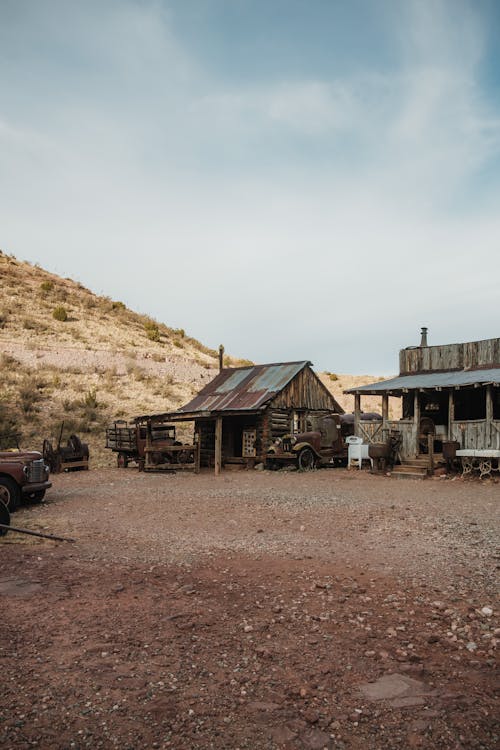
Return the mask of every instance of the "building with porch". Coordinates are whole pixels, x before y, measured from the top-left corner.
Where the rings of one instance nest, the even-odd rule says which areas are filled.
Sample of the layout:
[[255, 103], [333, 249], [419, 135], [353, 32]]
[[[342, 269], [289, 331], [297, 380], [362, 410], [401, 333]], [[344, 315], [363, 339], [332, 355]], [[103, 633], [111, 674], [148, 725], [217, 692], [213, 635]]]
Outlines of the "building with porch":
[[234, 465], [251, 466], [265, 460], [267, 450], [271, 442], [287, 433], [306, 430], [307, 416], [335, 413], [344, 414], [343, 409], [314, 372], [310, 361], [291, 362], [248, 366], [237, 368], [225, 368], [188, 403], [177, 412], [151, 416], [148, 420], [167, 420], [173, 422], [194, 422], [195, 441], [199, 448], [199, 459], [201, 466], [213, 466], [218, 474], [223, 466]]
[[[500, 450], [500, 338], [471, 342], [431, 346], [427, 345], [427, 329], [423, 327], [420, 346], [405, 348], [399, 352], [399, 377], [344, 391], [355, 396], [355, 433], [367, 442], [384, 442], [391, 430], [398, 430], [401, 436], [400, 456], [403, 461], [431, 452], [439, 454], [445, 441], [456, 441], [462, 450]], [[361, 422], [361, 398], [368, 394], [382, 396], [382, 423]], [[388, 397], [402, 398], [402, 418], [396, 421], [388, 419]]]

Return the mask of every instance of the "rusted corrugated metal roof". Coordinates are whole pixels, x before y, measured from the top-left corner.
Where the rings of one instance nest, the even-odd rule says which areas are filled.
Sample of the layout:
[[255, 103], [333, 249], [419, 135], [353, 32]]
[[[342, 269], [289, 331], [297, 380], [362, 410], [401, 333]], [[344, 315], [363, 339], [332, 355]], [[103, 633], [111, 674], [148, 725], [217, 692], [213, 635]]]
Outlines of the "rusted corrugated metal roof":
[[489, 368], [485, 369], [453, 371], [427, 373], [421, 373], [413, 375], [406, 375], [346, 390], [344, 393], [374, 395], [389, 392], [400, 392], [404, 389], [437, 388], [444, 388], [463, 387], [476, 384], [493, 383], [500, 383], [500, 368]]
[[278, 393], [305, 367], [312, 364], [307, 361], [260, 365], [231, 369], [224, 369], [208, 384], [204, 387], [194, 399], [181, 408], [180, 412], [217, 411], [236, 411], [257, 410], [261, 408]]

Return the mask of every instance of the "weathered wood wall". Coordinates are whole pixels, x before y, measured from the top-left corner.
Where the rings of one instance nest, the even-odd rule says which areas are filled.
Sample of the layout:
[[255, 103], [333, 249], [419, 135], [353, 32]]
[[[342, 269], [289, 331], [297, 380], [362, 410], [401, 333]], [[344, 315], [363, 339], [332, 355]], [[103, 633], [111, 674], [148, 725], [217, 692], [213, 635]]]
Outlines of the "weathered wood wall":
[[401, 350], [399, 355], [400, 369], [400, 375], [423, 372], [458, 370], [472, 368], [500, 366], [500, 337], [481, 341], [426, 347], [418, 347]]
[[461, 449], [486, 449], [490, 448], [500, 450], [500, 421], [475, 420], [463, 422], [453, 421], [451, 427], [452, 439], [460, 443]]
[[282, 409], [286, 410], [295, 409], [322, 410], [337, 411], [337, 413], [343, 413], [343, 411], [336, 402], [334, 398], [315, 374], [310, 367], [304, 367], [296, 376], [272, 401], [270, 405], [271, 409]]

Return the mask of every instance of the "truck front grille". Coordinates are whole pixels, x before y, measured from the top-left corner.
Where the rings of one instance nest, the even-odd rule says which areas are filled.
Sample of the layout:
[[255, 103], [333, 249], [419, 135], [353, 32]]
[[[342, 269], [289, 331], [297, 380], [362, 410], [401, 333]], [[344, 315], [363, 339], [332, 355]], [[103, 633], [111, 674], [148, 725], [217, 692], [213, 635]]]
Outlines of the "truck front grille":
[[27, 478], [29, 482], [42, 482], [46, 480], [47, 476], [46, 472], [45, 463], [43, 459], [34, 460], [28, 465]]

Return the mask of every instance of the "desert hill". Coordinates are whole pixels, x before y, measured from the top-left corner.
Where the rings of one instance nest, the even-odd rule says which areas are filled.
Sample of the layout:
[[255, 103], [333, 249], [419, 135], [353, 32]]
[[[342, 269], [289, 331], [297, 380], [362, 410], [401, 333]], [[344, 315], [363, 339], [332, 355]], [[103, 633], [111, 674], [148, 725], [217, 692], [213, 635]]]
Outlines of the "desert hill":
[[[89, 443], [93, 465], [106, 465], [115, 459], [104, 448], [104, 427], [116, 418], [128, 419], [138, 414], [162, 412], [178, 408], [216, 375], [218, 366], [217, 352], [204, 346], [181, 329], [174, 329], [129, 309], [121, 302], [94, 294], [78, 282], [52, 274], [41, 268], [0, 252], [0, 435], [14, 430], [22, 433], [22, 446], [40, 449], [44, 438], [49, 437], [56, 441], [63, 419], [65, 440], [72, 431]], [[352, 376], [323, 373], [319, 376], [347, 411], [352, 411], [352, 397], [342, 395], [342, 390], [358, 383], [372, 382], [378, 378], [370, 376]], [[365, 399], [364, 410], [379, 410], [379, 399]], [[249, 362], [225, 357], [226, 366], [241, 366]]]

